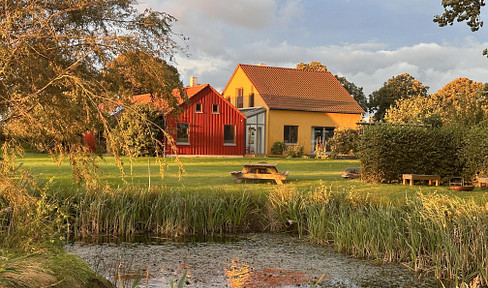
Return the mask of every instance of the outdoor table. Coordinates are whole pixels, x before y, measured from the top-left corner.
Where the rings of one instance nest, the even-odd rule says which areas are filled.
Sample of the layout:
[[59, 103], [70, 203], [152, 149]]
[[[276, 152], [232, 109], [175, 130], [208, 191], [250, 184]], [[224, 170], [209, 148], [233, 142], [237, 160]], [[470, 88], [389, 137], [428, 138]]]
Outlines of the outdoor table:
[[245, 163], [243, 169], [240, 171], [235, 171], [231, 172], [232, 176], [237, 179], [238, 182], [242, 182], [242, 180], [247, 179], [273, 180], [278, 184], [283, 184], [282, 180], [283, 182], [288, 177], [289, 171], [282, 172], [282, 173], [278, 172], [277, 167], [276, 169], [277, 164], [273, 163]]

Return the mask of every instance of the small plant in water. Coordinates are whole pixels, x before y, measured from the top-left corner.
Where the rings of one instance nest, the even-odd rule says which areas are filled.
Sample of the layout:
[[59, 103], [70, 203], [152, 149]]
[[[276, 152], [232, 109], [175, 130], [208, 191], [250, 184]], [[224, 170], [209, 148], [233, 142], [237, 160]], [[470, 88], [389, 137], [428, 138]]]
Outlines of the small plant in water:
[[177, 283], [178, 283], [176, 287], [173, 279], [170, 279], [169, 284], [171, 288], [183, 288], [185, 284], [187, 275], [187, 271], [186, 269], [183, 275], [178, 281]]

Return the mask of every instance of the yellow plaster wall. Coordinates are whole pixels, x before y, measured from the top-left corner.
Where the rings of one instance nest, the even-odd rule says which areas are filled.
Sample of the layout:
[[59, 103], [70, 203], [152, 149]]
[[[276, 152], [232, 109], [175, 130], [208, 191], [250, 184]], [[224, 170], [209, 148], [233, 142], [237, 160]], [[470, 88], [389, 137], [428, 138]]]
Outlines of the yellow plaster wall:
[[305, 154], [312, 154], [311, 147], [312, 127], [332, 127], [341, 129], [342, 128], [357, 128], [356, 124], [361, 118], [360, 114], [325, 113], [319, 112], [291, 111], [282, 110], [268, 110], [267, 116], [266, 147], [266, 153], [271, 155], [271, 146], [278, 141], [282, 142], [284, 138], [284, 127], [289, 125], [298, 126], [298, 145], [303, 145]]
[[237, 89], [243, 89], [243, 108], [249, 107], [249, 98], [252, 92], [254, 95], [254, 107], [262, 106], [267, 108], [265, 103], [259, 94], [253, 86], [252, 83], [240, 67], [238, 67], [232, 78], [229, 81], [228, 85], [224, 90], [222, 94], [224, 98], [231, 98], [231, 103], [237, 107]]

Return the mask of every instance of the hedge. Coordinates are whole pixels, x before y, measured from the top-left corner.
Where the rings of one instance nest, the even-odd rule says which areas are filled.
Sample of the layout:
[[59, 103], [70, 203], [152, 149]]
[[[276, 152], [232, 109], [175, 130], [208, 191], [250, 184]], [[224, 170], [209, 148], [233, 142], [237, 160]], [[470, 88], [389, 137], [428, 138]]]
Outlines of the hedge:
[[[471, 156], [473, 164], [469, 164], [467, 160], [468, 155], [475, 153], [480, 153], [479, 149], [464, 149], [467, 137], [469, 138], [470, 131], [463, 129], [457, 129], [453, 127], [434, 128], [430, 127], [377, 125], [373, 126], [367, 126], [363, 128], [359, 143], [359, 155], [361, 163], [361, 178], [368, 182], [392, 183], [401, 181], [401, 174], [430, 174], [441, 175], [444, 181], [453, 176], [463, 176], [469, 179], [473, 177], [473, 168], [478, 161]], [[486, 133], [488, 129], [484, 128], [478, 128]], [[488, 149], [484, 153], [488, 155]], [[471, 165], [468, 170], [467, 164]]]

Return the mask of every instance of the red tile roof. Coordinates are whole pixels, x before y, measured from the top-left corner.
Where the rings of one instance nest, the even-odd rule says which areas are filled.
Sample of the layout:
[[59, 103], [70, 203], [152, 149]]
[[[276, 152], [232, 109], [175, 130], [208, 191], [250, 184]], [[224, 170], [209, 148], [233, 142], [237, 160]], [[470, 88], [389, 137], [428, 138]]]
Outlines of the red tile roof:
[[[132, 104], [139, 103], [154, 103], [158, 108], [162, 110], [166, 110], [169, 108], [167, 112], [172, 109], [168, 105], [168, 103], [162, 99], [157, 99], [150, 94], [143, 94], [137, 95], [132, 97], [131, 100]], [[189, 99], [197, 94], [205, 88], [211, 85], [207, 84], [200, 85], [189, 87], [184, 87], [188, 98]], [[179, 90], [175, 89], [173, 92], [173, 96], [177, 98], [178, 102], [180, 105], [186, 101], [180, 96]]]
[[329, 72], [305, 71], [296, 69], [239, 64], [238, 68], [240, 67], [248, 77], [267, 105], [271, 109], [324, 112], [343, 113], [365, 113], [359, 105], [335, 77]]

